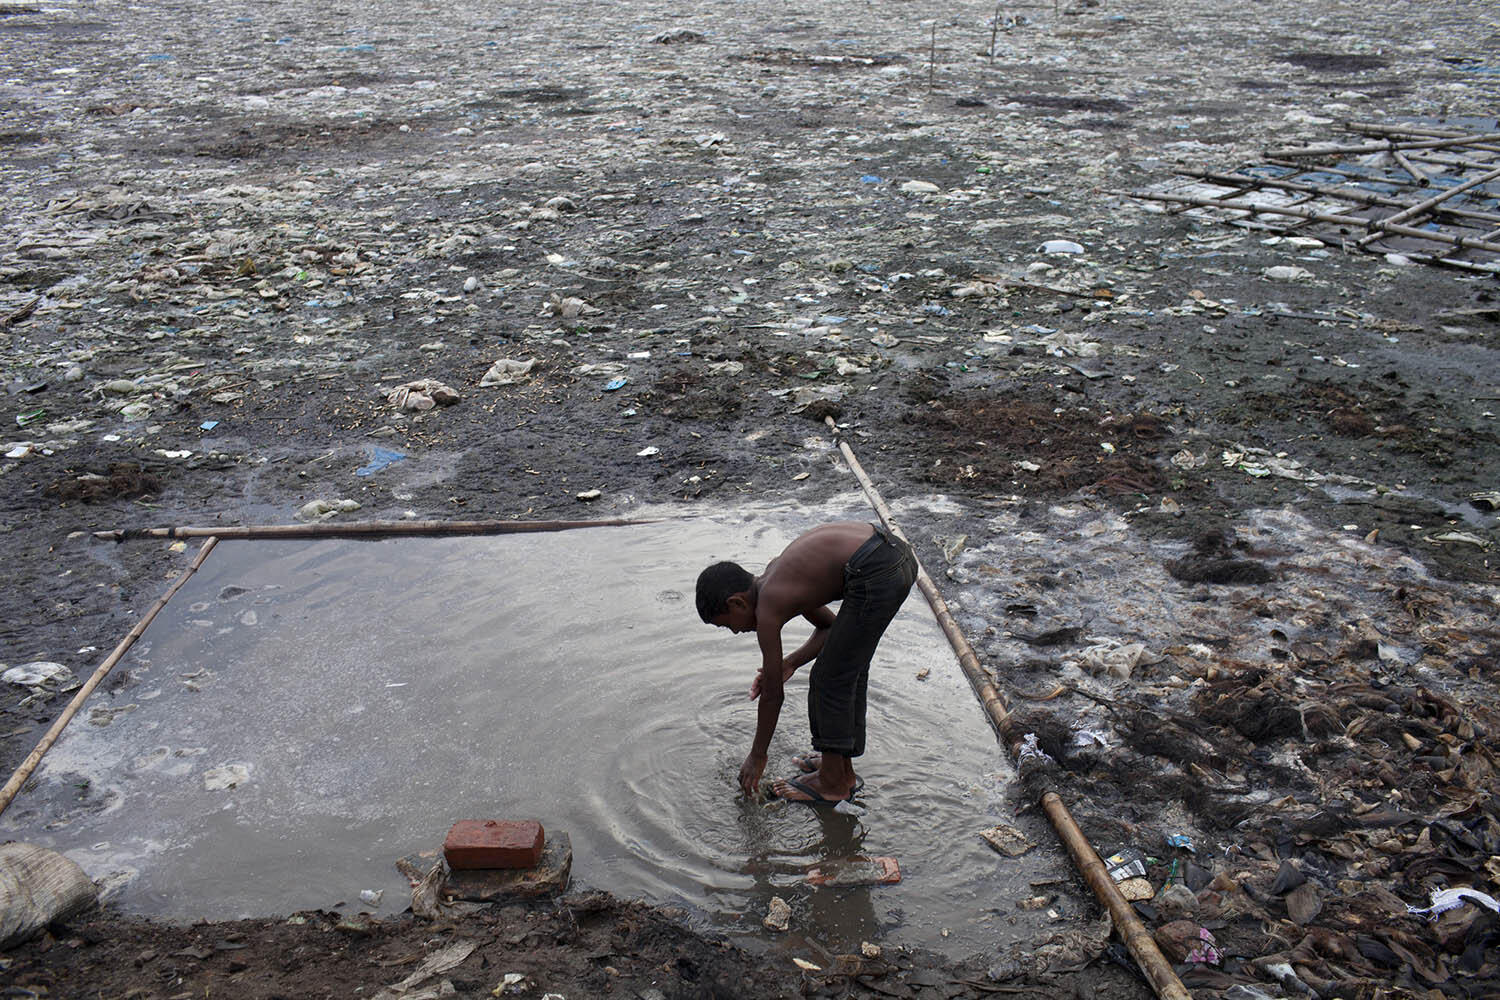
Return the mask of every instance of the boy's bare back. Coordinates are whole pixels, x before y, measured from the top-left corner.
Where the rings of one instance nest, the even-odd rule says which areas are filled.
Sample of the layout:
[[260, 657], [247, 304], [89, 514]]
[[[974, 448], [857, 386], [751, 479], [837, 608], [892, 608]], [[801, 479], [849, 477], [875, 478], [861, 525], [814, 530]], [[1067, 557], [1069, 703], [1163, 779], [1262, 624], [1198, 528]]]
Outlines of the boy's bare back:
[[778, 626], [842, 598], [844, 586], [843, 570], [850, 558], [873, 534], [872, 525], [861, 522], [838, 522], [817, 527], [798, 537], [777, 557], [770, 562], [757, 580], [757, 616], [769, 616]]

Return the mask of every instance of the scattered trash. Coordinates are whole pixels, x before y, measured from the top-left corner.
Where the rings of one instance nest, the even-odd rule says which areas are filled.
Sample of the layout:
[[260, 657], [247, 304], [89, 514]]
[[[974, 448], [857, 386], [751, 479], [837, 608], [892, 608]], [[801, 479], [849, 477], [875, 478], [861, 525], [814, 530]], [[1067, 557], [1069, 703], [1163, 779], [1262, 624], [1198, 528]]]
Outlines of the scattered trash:
[[998, 852], [1012, 858], [1023, 856], [1035, 847], [1036, 843], [1015, 827], [1005, 824], [999, 824], [990, 828], [980, 831], [979, 836]]
[[1107, 872], [1114, 881], [1120, 882], [1127, 878], [1140, 877], [1146, 875], [1145, 858], [1140, 851], [1133, 848], [1126, 848], [1104, 859]]
[[599, 314], [603, 311], [592, 306], [582, 299], [577, 297], [563, 297], [553, 294], [543, 305], [540, 315], [544, 317], [554, 317], [566, 319], [575, 319], [583, 316]]
[[678, 44], [701, 43], [706, 41], [706, 36], [700, 32], [685, 28], [678, 28], [663, 32], [653, 37], [652, 42], [659, 44]]
[[593, 501], [599, 499], [602, 495], [602, 491], [598, 489], [590, 489], [592, 490], [583, 491], [576, 494], [576, 499], [580, 501], [587, 502]]
[[387, 401], [399, 409], [417, 411], [421, 412], [431, 410], [436, 406], [447, 406], [455, 404], [460, 400], [459, 394], [450, 387], [436, 380], [430, 379], [421, 379], [405, 383], [390, 390], [386, 394]]
[[311, 501], [299, 508], [297, 516], [301, 521], [314, 521], [325, 520], [341, 513], [348, 513], [361, 509], [361, 503], [347, 498], [334, 501], [319, 499]]
[[[417, 988], [433, 978], [462, 965], [477, 948], [478, 943], [474, 941], [460, 941], [430, 954], [418, 969], [402, 980], [373, 994], [373, 1000], [416, 1000]], [[445, 979], [439, 982], [434, 989], [421, 991], [431, 997], [450, 996], [457, 992], [452, 983]]]
[[371, 455], [371, 459], [369, 463], [355, 470], [355, 475], [365, 477], [370, 476], [396, 463], [403, 461], [408, 457], [405, 453], [379, 447], [373, 447]]
[[1039, 248], [1040, 252], [1050, 254], [1078, 255], [1086, 252], [1085, 248], [1077, 242], [1061, 239], [1055, 239], [1044, 242]]
[[482, 376], [479, 385], [483, 387], [517, 384], [524, 381], [524, 377], [531, 373], [536, 363], [535, 359], [521, 361], [510, 359], [498, 359]]
[[45, 692], [67, 692], [79, 687], [80, 683], [72, 671], [62, 664], [49, 661], [32, 661], [5, 670], [0, 676], [0, 682], [27, 687], [35, 694]]
[[1174, 964], [1189, 963], [1219, 965], [1223, 960], [1213, 934], [1189, 919], [1170, 922], [1156, 929], [1153, 936], [1165, 956]]
[[1305, 268], [1297, 266], [1279, 265], [1263, 269], [1262, 274], [1266, 279], [1273, 281], [1293, 282], [1298, 281], [1308, 281], [1314, 279], [1314, 274]]
[[9, 949], [40, 934], [50, 925], [64, 922], [95, 904], [97, 897], [95, 884], [79, 865], [50, 849], [22, 842], [11, 842], [0, 846], [0, 949]]
[[359, 897], [362, 902], [370, 906], [379, 906], [383, 895], [383, 890], [377, 890], [365, 889], [360, 891]]
[[789, 926], [791, 911], [790, 907], [785, 900], [778, 896], [774, 896], [770, 901], [767, 914], [762, 922], [766, 928], [776, 931], [786, 931]]
[[1425, 916], [1430, 920], [1435, 920], [1443, 913], [1467, 904], [1477, 905], [1500, 914], [1500, 902], [1488, 894], [1468, 888], [1460, 887], [1445, 889], [1434, 889], [1431, 893], [1431, 905], [1424, 907], [1407, 906], [1408, 914]]

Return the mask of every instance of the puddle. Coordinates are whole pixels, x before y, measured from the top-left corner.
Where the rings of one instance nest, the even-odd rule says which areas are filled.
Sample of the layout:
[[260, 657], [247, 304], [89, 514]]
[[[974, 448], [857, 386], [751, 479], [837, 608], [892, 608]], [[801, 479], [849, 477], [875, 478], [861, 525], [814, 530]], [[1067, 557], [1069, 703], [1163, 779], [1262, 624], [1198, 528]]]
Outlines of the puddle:
[[[1015, 910], [1043, 866], [1055, 876], [1061, 857], [1045, 827], [1027, 831], [1044, 846], [1019, 862], [998, 857], [976, 832], [1013, 816], [1004, 792], [1013, 774], [924, 599], [915, 589], [881, 646], [872, 673], [864, 816], [855, 818], [793, 805], [750, 806], [739, 799], [734, 780], [755, 726], [746, 691], [759, 659], [753, 636], [733, 636], [698, 622], [691, 587], [708, 562], [733, 557], [757, 571], [800, 530], [821, 519], [869, 516], [855, 508], [839, 512], [728, 514], [643, 526], [483, 538], [221, 543], [119, 666], [132, 679], [115, 693], [96, 692], [0, 823], [2, 834], [62, 849], [98, 879], [114, 872], [123, 910], [180, 921], [272, 915], [316, 907], [400, 913], [410, 894], [392, 862], [411, 851], [436, 847], [456, 819], [531, 816], [572, 838], [575, 885], [684, 907], [696, 921], [753, 941], [773, 894], [792, 904], [794, 939], [837, 953], [873, 939], [966, 955], [1030, 938], [1048, 917]], [[801, 882], [809, 868], [861, 854], [898, 857], [904, 881], [872, 889], [814, 889]], [[788, 756], [806, 750], [805, 670], [792, 681], [767, 776], [789, 771]], [[383, 892], [378, 906], [360, 904], [362, 889]], [[789, 626], [788, 649], [806, 633]]]

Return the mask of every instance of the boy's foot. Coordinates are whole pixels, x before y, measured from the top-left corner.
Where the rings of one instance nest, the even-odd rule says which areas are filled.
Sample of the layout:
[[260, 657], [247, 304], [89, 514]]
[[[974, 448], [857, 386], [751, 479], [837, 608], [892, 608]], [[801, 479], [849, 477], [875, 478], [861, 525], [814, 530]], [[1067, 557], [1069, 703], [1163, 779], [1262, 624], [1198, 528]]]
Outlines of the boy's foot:
[[817, 771], [821, 765], [822, 755], [819, 751], [804, 755], [795, 755], [790, 759], [794, 766], [804, 773], [811, 773]]
[[854, 794], [852, 789], [847, 795], [832, 797], [824, 794], [811, 783], [811, 779], [804, 777], [785, 779], [774, 783], [771, 790], [775, 796], [790, 802], [798, 802], [817, 806], [824, 805], [833, 806], [843, 802], [852, 801]]
[[[790, 761], [804, 774], [816, 773], [821, 765], [822, 755], [818, 751], [804, 755], [794, 755]], [[856, 776], [853, 792], [857, 793], [863, 789], [865, 780], [861, 777]]]

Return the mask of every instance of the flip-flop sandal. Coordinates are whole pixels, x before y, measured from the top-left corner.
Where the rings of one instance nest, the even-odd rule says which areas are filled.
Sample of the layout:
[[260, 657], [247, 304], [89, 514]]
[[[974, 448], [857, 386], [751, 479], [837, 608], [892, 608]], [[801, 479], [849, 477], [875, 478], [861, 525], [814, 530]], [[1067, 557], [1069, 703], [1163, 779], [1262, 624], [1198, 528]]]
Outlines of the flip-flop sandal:
[[785, 801], [810, 805], [835, 807], [844, 802], [853, 802], [853, 792], [845, 799], [830, 799], [822, 796], [816, 791], [798, 778], [787, 778], [784, 783], [809, 797], [805, 799], [781, 797]]
[[[814, 753], [806, 755], [794, 755], [790, 760], [803, 774], [810, 774], [816, 772], [819, 764], [813, 762], [813, 758], [821, 755]], [[862, 790], [865, 783], [862, 776], [856, 776], [856, 782], [853, 790], [855, 794]]]

